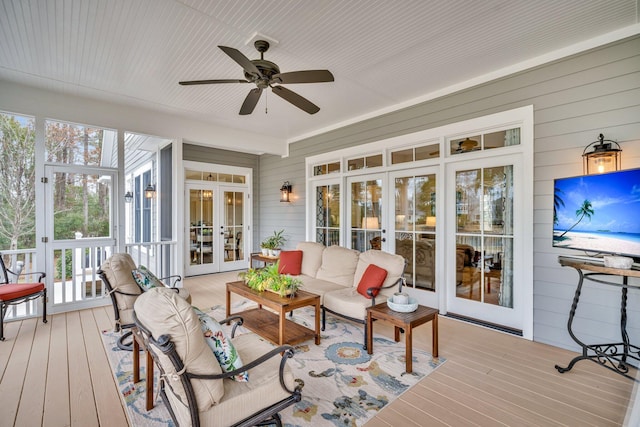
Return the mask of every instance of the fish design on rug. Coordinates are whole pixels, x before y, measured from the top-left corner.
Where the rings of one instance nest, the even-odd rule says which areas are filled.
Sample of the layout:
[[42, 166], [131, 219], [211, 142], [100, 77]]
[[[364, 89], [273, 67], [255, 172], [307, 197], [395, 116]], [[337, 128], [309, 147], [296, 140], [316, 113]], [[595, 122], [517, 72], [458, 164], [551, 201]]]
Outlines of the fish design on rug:
[[333, 376], [336, 372], [336, 368], [330, 368], [318, 373], [314, 371], [310, 371], [309, 374], [310, 377], [318, 378], [329, 377]]
[[388, 398], [384, 396], [373, 397], [363, 390], [358, 390], [358, 396], [351, 397], [342, 395], [333, 402], [335, 408], [330, 414], [326, 413], [321, 414], [324, 419], [330, 421], [338, 427], [357, 427], [356, 420], [367, 417], [367, 411], [378, 411], [388, 403]]
[[380, 386], [385, 390], [395, 393], [403, 392], [410, 387], [408, 385], [401, 382], [394, 376], [388, 373], [381, 368], [378, 363], [374, 361], [368, 367], [364, 368], [357, 368], [364, 372], [369, 372], [374, 382]]

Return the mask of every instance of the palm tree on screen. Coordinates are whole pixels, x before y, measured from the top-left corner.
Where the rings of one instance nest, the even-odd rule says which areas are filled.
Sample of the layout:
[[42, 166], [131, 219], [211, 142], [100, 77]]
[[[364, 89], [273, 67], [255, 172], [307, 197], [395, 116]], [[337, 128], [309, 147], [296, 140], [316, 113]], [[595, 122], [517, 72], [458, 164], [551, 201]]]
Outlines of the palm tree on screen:
[[557, 211], [560, 207], [564, 207], [565, 205], [563, 200], [561, 196], [564, 192], [559, 188], [555, 187], [554, 190], [554, 201], [553, 218], [553, 222], [555, 226], [558, 222]]
[[580, 208], [576, 210], [576, 216], [579, 217], [576, 223], [568, 229], [562, 233], [559, 237], [563, 237], [567, 233], [577, 226], [581, 222], [584, 217], [586, 217], [590, 220], [594, 212], [591, 202], [589, 200], [585, 199], [582, 204]]

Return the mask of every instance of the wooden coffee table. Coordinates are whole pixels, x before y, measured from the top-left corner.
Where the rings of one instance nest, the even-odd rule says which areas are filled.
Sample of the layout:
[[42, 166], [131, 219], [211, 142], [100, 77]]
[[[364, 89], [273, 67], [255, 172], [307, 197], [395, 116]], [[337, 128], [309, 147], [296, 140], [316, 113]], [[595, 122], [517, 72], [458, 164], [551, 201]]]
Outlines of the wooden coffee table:
[[[231, 293], [237, 294], [259, 304], [258, 308], [243, 311], [238, 313], [243, 319], [243, 325], [252, 331], [276, 345], [293, 344], [305, 341], [311, 337], [315, 337], [315, 344], [320, 345], [320, 295], [298, 290], [294, 297], [281, 297], [277, 294], [267, 291], [259, 292], [250, 288], [242, 281], [226, 283], [226, 317], [231, 316]], [[286, 313], [307, 306], [315, 306], [315, 331], [309, 329], [286, 318]], [[274, 311], [267, 310], [261, 307], [269, 308]]]
[[406, 358], [406, 373], [412, 373], [412, 328], [421, 325], [430, 321], [432, 322], [432, 357], [438, 357], [438, 310], [436, 309], [419, 305], [416, 311], [409, 313], [397, 312], [390, 309], [385, 301], [367, 309], [367, 348], [368, 354], [373, 354], [373, 319], [385, 320], [394, 325], [394, 340], [399, 343], [401, 327], [405, 332]]

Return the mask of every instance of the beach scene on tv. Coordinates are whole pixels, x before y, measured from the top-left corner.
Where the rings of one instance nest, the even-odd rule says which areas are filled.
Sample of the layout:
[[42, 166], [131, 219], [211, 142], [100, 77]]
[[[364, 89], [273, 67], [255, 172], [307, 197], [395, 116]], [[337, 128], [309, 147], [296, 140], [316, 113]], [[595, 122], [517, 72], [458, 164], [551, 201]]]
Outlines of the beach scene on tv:
[[556, 179], [554, 185], [554, 209], [553, 246], [584, 251], [592, 256], [602, 253], [616, 254], [640, 257], [640, 168], [597, 175], [588, 175], [575, 177]]

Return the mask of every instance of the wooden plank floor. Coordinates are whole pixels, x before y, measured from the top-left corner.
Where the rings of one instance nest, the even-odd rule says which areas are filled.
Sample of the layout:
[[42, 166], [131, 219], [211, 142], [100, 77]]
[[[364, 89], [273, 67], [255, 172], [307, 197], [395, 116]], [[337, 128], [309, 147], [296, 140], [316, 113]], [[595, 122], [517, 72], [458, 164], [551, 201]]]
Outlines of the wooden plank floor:
[[[559, 374], [553, 367], [557, 363], [565, 366], [575, 353], [522, 339], [462, 322], [441, 317], [439, 324], [439, 352], [447, 360], [445, 364], [385, 408], [367, 423], [367, 427], [416, 426], [622, 426], [633, 388], [632, 381], [587, 361], [579, 362], [569, 373]], [[113, 328], [111, 306], [50, 316], [48, 325], [34, 319], [6, 323], [6, 342], [0, 342], [0, 426], [127, 426], [127, 422], [102, 344], [100, 330]], [[203, 309], [225, 303], [224, 283], [238, 277], [236, 272], [194, 277], [184, 281], [191, 294], [193, 304]], [[414, 346], [430, 351], [432, 329], [427, 325], [414, 329]], [[392, 327], [376, 321], [373, 331], [392, 337]], [[234, 295], [231, 302], [239, 301], [240, 297]]]

